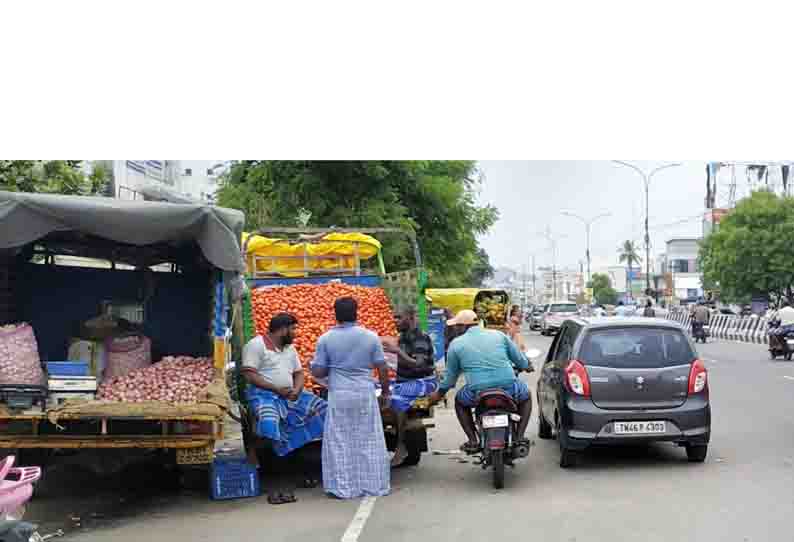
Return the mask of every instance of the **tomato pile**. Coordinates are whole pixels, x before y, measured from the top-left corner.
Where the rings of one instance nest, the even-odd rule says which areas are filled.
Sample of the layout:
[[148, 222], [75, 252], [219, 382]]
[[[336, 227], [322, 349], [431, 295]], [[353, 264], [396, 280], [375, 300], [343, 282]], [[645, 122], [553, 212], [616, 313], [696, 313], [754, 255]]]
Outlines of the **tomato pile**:
[[318, 338], [336, 324], [333, 306], [337, 298], [350, 296], [358, 301], [358, 323], [381, 336], [393, 336], [397, 335], [393, 314], [388, 298], [381, 288], [356, 286], [339, 283], [326, 284], [301, 284], [293, 286], [260, 288], [252, 291], [251, 296], [252, 314], [257, 334], [266, 334], [270, 320], [276, 313], [287, 312], [295, 315], [299, 322], [296, 330], [295, 346], [306, 374], [305, 387], [312, 390], [313, 385], [308, 366], [313, 358]]

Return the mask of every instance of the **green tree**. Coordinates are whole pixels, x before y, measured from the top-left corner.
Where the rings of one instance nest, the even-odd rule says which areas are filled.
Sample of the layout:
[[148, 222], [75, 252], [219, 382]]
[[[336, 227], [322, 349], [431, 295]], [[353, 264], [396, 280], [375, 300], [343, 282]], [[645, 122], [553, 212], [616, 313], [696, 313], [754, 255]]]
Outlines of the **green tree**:
[[103, 167], [95, 167], [89, 176], [81, 168], [81, 161], [67, 160], [38, 161], [32, 160], [6, 160], [0, 162], [0, 190], [71, 195], [102, 195], [106, 190], [110, 178], [109, 171]]
[[634, 241], [627, 240], [618, 248], [619, 260], [620, 263], [626, 263], [627, 268], [627, 291], [631, 293], [631, 281], [628, 279], [631, 275], [632, 268], [634, 263], [640, 264], [643, 261], [639, 254], [639, 250]]
[[780, 197], [766, 191], [758, 191], [740, 202], [721, 222], [718, 228], [703, 241], [699, 253], [699, 260], [706, 284], [717, 286], [724, 301], [746, 302], [754, 295], [768, 295], [775, 299], [785, 298], [794, 302], [794, 253], [791, 249], [791, 241], [794, 237], [794, 198]]
[[[476, 204], [476, 191], [482, 182], [473, 161], [244, 161], [235, 163], [223, 180], [218, 195], [218, 204], [244, 210], [249, 231], [266, 225], [295, 226], [310, 212], [308, 225], [319, 227], [396, 227], [416, 234], [433, 286], [464, 286], [479, 262], [477, 237], [488, 231], [498, 218], [497, 209]], [[406, 240], [388, 239], [384, 244], [384, 258], [389, 269], [407, 265], [413, 258], [409, 244]]]
[[589, 287], [593, 289], [593, 296], [597, 303], [602, 304], [615, 304], [617, 300], [617, 292], [613, 289], [609, 275], [598, 273], [593, 273]]
[[466, 281], [466, 286], [477, 287], [482, 287], [484, 283], [487, 279], [493, 278], [494, 274], [494, 269], [491, 264], [487, 252], [481, 247], [477, 249], [475, 263], [472, 267], [469, 277]]

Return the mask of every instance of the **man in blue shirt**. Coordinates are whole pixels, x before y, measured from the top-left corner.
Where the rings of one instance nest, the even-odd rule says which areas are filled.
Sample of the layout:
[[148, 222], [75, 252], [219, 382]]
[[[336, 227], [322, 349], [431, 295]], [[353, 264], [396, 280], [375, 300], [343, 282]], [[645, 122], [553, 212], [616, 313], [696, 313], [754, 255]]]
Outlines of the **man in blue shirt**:
[[517, 403], [521, 420], [518, 427], [518, 436], [520, 441], [528, 441], [524, 437], [531, 413], [532, 405], [528, 386], [515, 375], [514, 368], [532, 371], [532, 366], [514, 343], [502, 332], [480, 328], [477, 314], [470, 310], [463, 310], [453, 319], [447, 322], [448, 326], [459, 325], [465, 329], [464, 334], [458, 337], [451, 343], [447, 356], [447, 364], [445, 376], [437, 391], [430, 396], [430, 401], [434, 404], [442, 400], [445, 394], [456, 386], [461, 371], [465, 376], [466, 384], [456, 395], [455, 405], [456, 415], [469, 441], [460, 448], [467, 453], [476, 453], [480, 449], [471, 408], [476, 406], [479, 393], [489, 389], [499, 388], [511, 395]]

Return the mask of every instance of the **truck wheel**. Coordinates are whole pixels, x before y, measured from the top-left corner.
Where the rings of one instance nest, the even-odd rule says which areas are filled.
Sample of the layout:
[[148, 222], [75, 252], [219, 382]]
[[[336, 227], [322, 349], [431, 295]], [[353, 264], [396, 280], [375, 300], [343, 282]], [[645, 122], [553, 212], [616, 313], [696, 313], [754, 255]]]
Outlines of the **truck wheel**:
[[407, 457], [400, 466], [402, 467], [415, 466], [419, 464], [421, 460], [421, 456], [423, 452], [428, 450], [427, 441], [427, 431], [424, 429], [405, 432], [405, 443], [408, 453]]

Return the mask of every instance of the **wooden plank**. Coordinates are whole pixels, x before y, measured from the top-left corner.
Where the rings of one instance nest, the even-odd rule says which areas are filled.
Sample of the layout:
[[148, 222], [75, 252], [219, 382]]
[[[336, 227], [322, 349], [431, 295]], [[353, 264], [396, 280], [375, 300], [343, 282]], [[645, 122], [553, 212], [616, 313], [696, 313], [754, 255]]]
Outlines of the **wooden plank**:
[[171, 436], [167, 438], [149, 436], [145, 437], [133, 436], [85, 436], [51, 435], [38, 437], [24, 436], [15, 436], [1, 435], [0, 440], [0, 448], [55, 448], [66, 449], [99, 448], [103, 449], [118, 448], [156, 449], [165, 448], [172, 448], [177, 449], [206, 447], [214, 444], [215, 438], [195, 436]]

